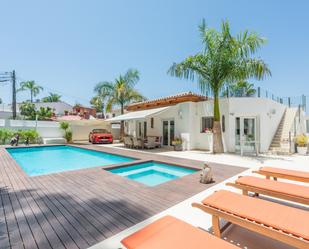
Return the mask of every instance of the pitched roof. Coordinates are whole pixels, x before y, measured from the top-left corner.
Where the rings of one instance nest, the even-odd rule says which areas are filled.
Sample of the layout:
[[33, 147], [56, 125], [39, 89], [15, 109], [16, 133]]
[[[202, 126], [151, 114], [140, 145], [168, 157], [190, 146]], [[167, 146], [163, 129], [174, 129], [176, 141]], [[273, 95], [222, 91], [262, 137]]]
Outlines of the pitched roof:
[[175, 94], [177, 95], [172, 95], [152, 100], [142, 101], [144, 102], [139, 102], [131, 104], [126, 107], [127, 111], [134, 111], [139, 110], [156, 108], [160, 107], [169, 106], [184, 102], [197, 102], [204, 101], [208, 99], [207, 97], [202, 95], [193, 93], [190, 91], [191, 92], [186, 92]]

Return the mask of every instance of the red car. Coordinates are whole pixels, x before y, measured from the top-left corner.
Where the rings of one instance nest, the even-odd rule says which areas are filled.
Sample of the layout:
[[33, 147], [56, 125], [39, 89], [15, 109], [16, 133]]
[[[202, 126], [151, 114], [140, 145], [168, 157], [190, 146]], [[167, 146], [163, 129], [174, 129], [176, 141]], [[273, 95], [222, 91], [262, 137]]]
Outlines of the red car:
[[89, 137], [89, 142], [93, 144], [98, 143], [113, 143], [113, 138], [112, 134], [105, 129], [94, 129], [90, 132]]

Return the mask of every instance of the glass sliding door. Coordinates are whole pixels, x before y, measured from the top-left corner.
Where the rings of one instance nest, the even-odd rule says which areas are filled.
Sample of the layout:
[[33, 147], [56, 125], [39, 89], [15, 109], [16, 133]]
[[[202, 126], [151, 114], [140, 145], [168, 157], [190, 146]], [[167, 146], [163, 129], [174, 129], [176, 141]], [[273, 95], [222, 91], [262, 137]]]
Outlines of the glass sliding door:
[[236, 117], [235, 120], [235, 148], [236, 152], [240, 152], [242, 154], [243, 152], [256, 153], [258, 152], [258, 146], [259, 142], [257, 136], [257, 118], [255, 117]]
[[172, 146], [172, 141], [174, 140], [175, 134], [175, 121], [173, 120], [164, 120], [163, 122], [162, 120], [162, 124], [163, 132], [162, 130], [163, 138], [163, 146]]

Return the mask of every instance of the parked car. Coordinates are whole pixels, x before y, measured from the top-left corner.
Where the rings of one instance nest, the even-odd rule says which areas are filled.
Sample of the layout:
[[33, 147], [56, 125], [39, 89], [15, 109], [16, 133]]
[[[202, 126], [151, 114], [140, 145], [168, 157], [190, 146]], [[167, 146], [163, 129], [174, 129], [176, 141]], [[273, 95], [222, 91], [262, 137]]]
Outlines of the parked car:
[[90, 132], [89, 137], [89, 142], [93, 144], [98, 143], [113, 143], [113, 138], [112, 134], [105, 129], [94, 129]]

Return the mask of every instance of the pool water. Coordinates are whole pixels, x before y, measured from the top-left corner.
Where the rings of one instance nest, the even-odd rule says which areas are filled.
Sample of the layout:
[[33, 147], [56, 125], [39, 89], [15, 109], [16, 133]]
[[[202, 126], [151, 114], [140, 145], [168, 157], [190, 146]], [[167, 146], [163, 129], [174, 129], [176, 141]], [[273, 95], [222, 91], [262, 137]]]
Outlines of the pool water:
[[69, 146], [47, 146], [43, 147], [13, 148], [6, 149], [24, 171], [30, 176], [34, 176], [60, 172], [88, 168], [98, 166], [103, 166], [122, 163], [134, 161], [136, 159], [116, 155]]
[[155, 162], [148, 162], [146, 163], [136, 164], [136, 165], [117, 168], [109, 170], [110, 172], [144, 184], [148, 186], [155, 186], [171, 180], [179, 178], [196, 172], [197, 170], [167, 164]]

